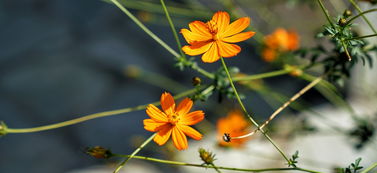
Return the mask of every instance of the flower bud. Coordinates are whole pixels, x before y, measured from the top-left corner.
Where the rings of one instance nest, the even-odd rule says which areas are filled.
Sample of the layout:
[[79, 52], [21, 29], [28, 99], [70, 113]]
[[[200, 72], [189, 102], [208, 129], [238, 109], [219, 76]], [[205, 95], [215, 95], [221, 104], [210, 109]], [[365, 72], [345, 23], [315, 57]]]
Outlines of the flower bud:
[[202, 148], [199, 148], [199, 154], [201, 159], [204, 163], [205, 164], [212, 165], [215, 159], [215, 157], [214, 159], [215, 155], [213, 153], [206, 150]]
[[128, 65], [130, 66], [127, 66], [124, 72], [124, 74], [128, 77], [132, 78], [136, 78], [141, 76], [141, 71], [139, 67], [132, 65]]
[[201, 84], [201, 78], [197, 77], [193, 77], [192, 80], [192, 84], [195, 86], [197, 86]]
[[352, 16], [352, 11], [348, 10], [345, 10], [343, 14], [343, 17], [347, 18], [351, 16]]
[[343, 26], [345, 26], [347, 24], [347, 20], [344, 18], [340, 18], [338, 22], [338, 25]]
[[107, 159], [113, 156], [113, 155], [110, 150], [107, 149], [100, 146], [96, 146], [92, 148], [87, 148], [86, 150], [86, 154], [87, 154], [95, 158], [102, 159]]
[[7, 130], [6, 132], [7, 127], [4, 122], [1, 121], [0, 124], [0, 136], [3, 136], [7, 134]]

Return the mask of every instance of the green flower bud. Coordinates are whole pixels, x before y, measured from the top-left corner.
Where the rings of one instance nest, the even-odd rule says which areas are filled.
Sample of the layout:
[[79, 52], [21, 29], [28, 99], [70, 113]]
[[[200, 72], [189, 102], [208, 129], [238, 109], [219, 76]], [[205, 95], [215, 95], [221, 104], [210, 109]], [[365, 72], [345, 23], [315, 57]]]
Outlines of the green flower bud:
[[340, 18], [338, 22], [339, 25], [341, 26], [345, 26], [347, 24], [347, 20], [344, 18]]
[[343, 14], [343, 17], [347, 18], [351, 16], [352, 16], [352, 11], [348, 10], [345, 10]]
[[213, 154], [213, 153], [206, 150], [202, 148], [199, 148], [199, 153], [201, 160], [205, 163], [203, 164], [212, 165], [215, 159], [214, 156], [215, 158], [215, 154]]

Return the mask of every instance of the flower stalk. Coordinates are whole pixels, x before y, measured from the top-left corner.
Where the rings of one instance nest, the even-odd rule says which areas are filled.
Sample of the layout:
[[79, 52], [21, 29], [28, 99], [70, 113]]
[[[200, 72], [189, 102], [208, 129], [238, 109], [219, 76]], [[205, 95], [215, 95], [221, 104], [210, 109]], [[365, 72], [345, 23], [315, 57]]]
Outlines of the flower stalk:
[[[119, 3], [118, 0], [111, 0], [111, 2], [115, 5], [123, 12], [136, 24], [146, 33], [153, 39], [163, 47], [177, 59], [180, 60], [181, 56], [181, 55], [174, 50], [156, 35], [150, 30], [139, 20], [128, 10]], [[211, 75], [212, 74], [208, 72], [196, 65], [193, 69], [205, 76], [212, 79], [214, 77]]]
[[135, 151], [120, 164], [113, 173], [117, 173], [122, 169], [120, 168], [124, 167], [127, 162], [131, 159], [143, 148], [151, 141], [152, 141], [152, 139], [157, 135], [156, 133], [152, 135], [139, 146]]
[[366, 11], [364, 13], [354, 0], [349, 0], [349, 1], [356, 9], [359, 13], [359, 15], [361, 15], [365, 21], [374, 33], [377, 34], [377, 31], [367, 17], [364, 15]]
[[[176, 161], [166, 160], [149, 157], [141, 156], [135, 156], [137, 155], [133, 156], [132, 157], [133, 158], [137, 159], [150, 161], [160, 163], [172, 165], [185, 166], [195, 167], [208, 168], [215, 168], [223, 170], [228, 170], [244, 172], [258, 172], [277, 171], [296, 171], [312, 173], [322, 173], [317, 171], [302, 168], [298, 167], [294, 168], [273, 168], [257, 169], [253, 169], [237, 168], [229, 167], [217, 166], [202, 164], [195, 164], [182, 162]], [[114, 156], [121, 157], [126, 157], [126, 158], [130, 157], [132, 156], [131, 155], [126, 155], [114, 154]]]
[[240, 139], [252, 136], [253, 135], [260, 129], [263, 129], [267, 124], [268, 126], [269, 122], [273, 120], [276, 116], [293, 102], [296, 100], [305, 93], [315, 86], [320, 82], [321, 82], [324, 76], [320, 76], [314, 80], [305, 87], [298, 92], [293, 96], [286, 102], [280, 107], [271, 114], [270, 116], [261, 126], [250, 133], [245, 135], [236, 137], [232, 137], [232, 139]]
[[[105, 117], [122, 114], [145, 109], [149, 104], [144, 104], [146, 105], [141, 105], [134, 107], [120, 109], [109, 111], [101, 112], [93, 114], [88, 115], [74, 119], [57, 123], [48, 125], [30, 128], [7, 128], [5, 125], [1, 124], [2, 128], [4, 129], [0, 130], [0, 134], [4, 135], [8, 133], [28, 133], [44, 131], [68, 126], [94, 119]], [[176, 99], [184, 97], [193, 94], [197, 92], [197, 88], [194, 88], [181, 93], [176, 95], [174, 98]], [[160, 105], [160, 102], [152, 102], [154, 103], [149, 103], [157, 106]], [[204, 86], [200, 88], [205, 88]]]
[[258, 123], [253, 119], [246, 109], [242, 101], [241, 100], [239, 95], [235, 87], [231, 76], [229, 72], [226, 64], [222, 56], [221, 59], [220, 57], [224, 69], [227, 75], [229, 81], [237, 99], [237, 100], [241, 107], [243, 111], [247, 116], [250, 120], [257, 128], [270, 142], [279, 152], [284, 158], [288, 163], [289, 161], [289, 160], [287, 156], [284, 153], [270, 137], [265, 133], [263, 129], [260, 129], [260, 127]]

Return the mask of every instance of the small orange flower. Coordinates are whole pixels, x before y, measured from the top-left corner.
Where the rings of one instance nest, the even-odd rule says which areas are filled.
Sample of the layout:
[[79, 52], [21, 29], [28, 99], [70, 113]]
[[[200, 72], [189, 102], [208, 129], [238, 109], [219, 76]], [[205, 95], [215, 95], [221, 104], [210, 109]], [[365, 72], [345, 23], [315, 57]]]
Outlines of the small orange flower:
[[153, 132], [157, 132], [157, 134], [154, 138], [154, 141], [160, 146], [166, 143], [171, 135], [175, 147], [179, 150], [187, 149], [188, 145], [186, 135], [196, 140], [200, 140], [202, 138], [202, 134], [201, 134], [190, 126], [196, 124], [204, 119], [204, 111], [196, 111], [189, 113], [190, 109], [192, 108], [193, 102], [190, 98], [186, 98], [179, 103], [178, 107], [176, 107], [174, 99], [170, 93], [165, 92], [161, 96], [160, 102], [163, 111], [151, 104], [148, 105], [146, 112], [149, 115], [150, 119], [146, 119], [143, 121], [145, 130]]
[[194, 56], [202, 54], [202, 61], [208, 63], [212, 63], [220, 59], [220, 57], [232, 57], [237, 55], [241, 50], [239, 46], [235, 44], [229, 44], [240, 42], [248, 39], [256, 33], [251, 31], [245, 32], [241, 32], [248, 27], [250, 22], [250, 18], [246, 17], [239, 18], [239, 19], [231, 23], [230, 22], [230, 18], [228, 12], [219, 11], [214, 14], [211, 20], [206, 23], [199, 21], [190, 22], [189, 26], [190, 30], [186, 29], [181, 29], [181, 33], [185, 39], [190, 45], [183, 46], [182, 49], [185, 53], [191, 56]]
[[288, 31], [282, 28], [277, 28], [272, 34], [268, 35], [264, 38], [265, 47], [262, 51], [262, 55], [263, 59], [267, 62], [271, 62], [275, 60], [278, 54], [278, 53], [282, 52], [291, 51], [297, 50], [299, 46], [299, 38], [296, 32], [292, 31]]
[[245, 120], [243, 115], [239, 110], [235, 110], [228, 113], [227, 117], [221, 118], [217, 121], [217, 128], [219, 145], [221, 146], [234, 147], [242, 147], [243, 144], [251, 138], [233, 139], [232, 140], [232, 137], [230, 142], [225, 142], [222, 137], [223, 137], [224, 133], [230, 134], [230, 137], [241, 136], [247, 134], [248, 134], [248, 130], [247, 130], [250, 125], [250, 123], [249, 122]]

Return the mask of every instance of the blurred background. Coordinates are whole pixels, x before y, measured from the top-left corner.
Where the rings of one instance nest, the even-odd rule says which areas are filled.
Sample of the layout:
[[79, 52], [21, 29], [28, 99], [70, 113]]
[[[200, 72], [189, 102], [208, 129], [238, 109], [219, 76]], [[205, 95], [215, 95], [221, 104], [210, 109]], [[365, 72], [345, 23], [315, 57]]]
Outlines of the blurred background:
[[[182, 71], [173, 66], [176, 62], [172, 56], [139, 28], [115, 6], [105, 1], [69, 0], [64, 1], [54, 0], [1, 0], [0, 5], [0, 120], [5, 122], [9, 128], [29, 128], [64, 121], [93, 113], [140, 105], [158, 101], [162, 91], [169, 91], [175, 94], [193, 88], [191, 82], [192, 77], [201, 75], [190, 69]], [[143, 110], [89, 121], [83, 123], [53, 130], [26, 134], [9, 134], [0, 138], [0, 172], [5, 173], [27, 172], [31, 173], [102, 172], [112, 172], [117, 160], [105, 161], [92, 158], [85, 154], [85, 148], [98, 145], [109, 148], [114, 152], [122, 154], [129, 154], [151, 133], [144, 130], [142, 120], [148, 118]], [[326, 21], [317, 4], [310, 1], [256, 1], [236, 0], [235, 4], [240, 5], [234, 10], [241, 10], [252, 18], [252, 25], [261, 37], [272, 32], [278, 27], [293, 29], [300, 35], [300, 43], [303, 48], [315, 45], [315, 35]], [[226, 115], [229, 110], [237, 107], [235, 102], [226, 99], [219, 103], [217, 94], [213, 94], [208, 102], [197, 102], [195, 108], [206, 111], [207, 121], [199, 127], [207, 137], [200, 143], [190, 141], [190, 150], [173, 156], [170, 151], [176, 151], [168, 147], [159, 147], [153, 142], [140, 154], [162, 158], [176, 158], [200, 164], [196, 151], [199, 146], [218, 151], [219, 163], [232, 164], [227, 160], [219, 161], [230, 154], [216, 147], [215, 123], [218, 118]], [[359, 113], [376, 118], [376, 70], [360, 66], [353, 74], [353, 82], [348, 81], [347, 87], [340, 88], [345, 98], [355, 105]], [[330, 163], [339, 159], [335, 157], [324, 161], [328, 164], [326, 170], [338, 166], [346, 166], [360, 156], [364, 156], [365, 166], [376, 161], [377, 149], [374, 135], [373, 143], [367, 143], [362, 151], [354, 149], [353, 143], [347, 143], [346, 136], [323, 142], [323, 151], [317, 148], [305, 147], [306, 142], [299, 141], [292, 144], [290, 140], [280, 140], [291, 155], [298, 149], [303, 151], [320, 150], [313, 153], [307, 152], [306, 158], [319, 153], [329, 154], [330, 146], [344, 145], [345, 149], [338, 152], [349, 151], [344, 162]], [[167, 2], [169, 6], [179, 8], [171, 13], [177, 28], [186, 28], [189, 22], [195, 20], [207, 21], [216, 10], [227, 10], [227, 1], [197, 0], [176, 0]], [[175, 42], [158, 0], [146, 0], [140, 1], [130, 0], [122, 2], [157, 35], [176, 50]], [[260, 58], [257, 40], [252, 40], [240, 44], [243, 50], [237, 57], [227, 60], [228, 64], [238, 67], [243, 73], [252, 74], [272, 71], [274, 68]], [[317, 108], [326, 115], [339, 115], [334, 121], [346, 127], [353, 123], [347, 113], [337, 113], [338, 109], [333, 106], [317, 91], [313, 90], [304, 95], [303, 99], [313, 108]], [[265, 100], [267, 96], [247, 89], [245, 102], [260, 122], [264, 121], [275, 108], [282, 104], [278, 101]], [[282, 76], [264, 81], [271, 89], [291, 96], [308, 83], [289, 76]], [[171, 166], [133, 160], [127, 169], [137, 172], [163, 172], [192, 171]], [[179, 84], [174, 86], [161, 84], [133, 76], [131, 72], [164, 76]], [[348, 7], [349, 3], [338, 0], [326, 4], [334, 17]], [[301, 116], [302, 112], [288, 109], [283, 114], [276, 124]], [[247, 145], [246, 150], [252, 145], [265, 146], [269, 145], [262, 136], [255, 139]], [[196, 58], [201, 67], [211, 72], [219, 67], [221, 63], [203, 64]], [[366, 25], [361, 21], [358, 30], [364, 35], [371, 34]], [[272, 153], [274, 149], [261, 149], [261, 152]], [[360, 4], [365, 9], [372, 8], [368, 3]], [[376, 24], [377, 15], [371, 15], [370, 19]], [[249, 167], [254, 165], [240, 164], [239, 166]], [[318, 163], [312, 167], [322, 167]], [[320, 138], [313, 141], [320, 143]], [[322, 159], [327, 156], [317, 156]], [[313, 140], [306, 139], [312, 144]], [[236, 155], [235, 158], [244, 158]], [[376, 43], [375, 39], [370, 41]]]

